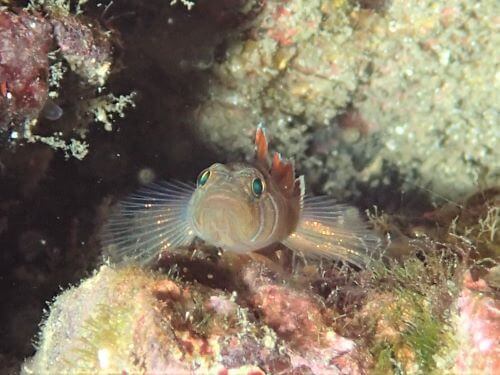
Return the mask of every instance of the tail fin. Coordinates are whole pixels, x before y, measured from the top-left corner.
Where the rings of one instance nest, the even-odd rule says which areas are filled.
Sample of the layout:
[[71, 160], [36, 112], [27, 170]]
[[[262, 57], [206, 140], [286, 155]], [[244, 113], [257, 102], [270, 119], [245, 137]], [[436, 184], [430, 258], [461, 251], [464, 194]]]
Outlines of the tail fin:
[[282, 243], [290, 249], [301, 252], [306, 256], [310, 255], [343, 260], [361, 267], [365, 267], [375, 260], [380, 258], [382, 243], [381, 239], [367, 227], [366, 223], [360, 218], [358, 210], [350, 206], [336, 203], [333, 199], [325, 196], [305, 197], [302, 212], [296, 230], [286, 239]]

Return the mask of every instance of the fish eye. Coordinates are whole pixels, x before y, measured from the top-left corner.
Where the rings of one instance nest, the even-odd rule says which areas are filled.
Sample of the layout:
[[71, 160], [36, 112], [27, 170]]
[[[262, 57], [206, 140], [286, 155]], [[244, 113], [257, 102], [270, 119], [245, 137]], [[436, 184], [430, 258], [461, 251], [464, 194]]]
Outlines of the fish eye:
[[261, 196], [264, 191], [264, 184], [261, 178], [254, 178], [251, 185], [252, 191], [253, 194], [258, 198]]
[[200, 187], [204, 185], [205, 185], [209, 178], [211, 173], [210, 170], [204, 170], [199, 176], [197, 180], [197, 186]]

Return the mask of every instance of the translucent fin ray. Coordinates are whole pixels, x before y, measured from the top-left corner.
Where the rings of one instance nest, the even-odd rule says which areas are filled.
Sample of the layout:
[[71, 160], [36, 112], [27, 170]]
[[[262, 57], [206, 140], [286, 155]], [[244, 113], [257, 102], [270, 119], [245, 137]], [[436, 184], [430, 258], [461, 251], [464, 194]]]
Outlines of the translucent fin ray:
[[195, 187], [178, 181], [155, 183], [145, 187], [117, 204], [102, 231], [101, 236], [101, 242], [104, 251], [115, 263], [137, 262], [143, 264], [149, 263], [157, 257], [162, 251], [188, 245], [192, 242], [195, 234], [188, 218], [188, 206]]
[[300, 251], [306, 255], [310, 255], [343, 260], [361, 267], [365, 267], [375, 259], [380, 259], [381, 240], [375, 233], [368, 228], [365, 222], [361, 219], [357, 210], [353, 207], [343, 204], [339, 204], [329, 197], [323, 196], [319, 197], [305, 197], [303, 207], [297, 228], [291, 235], [281, 243], [293, 250]]

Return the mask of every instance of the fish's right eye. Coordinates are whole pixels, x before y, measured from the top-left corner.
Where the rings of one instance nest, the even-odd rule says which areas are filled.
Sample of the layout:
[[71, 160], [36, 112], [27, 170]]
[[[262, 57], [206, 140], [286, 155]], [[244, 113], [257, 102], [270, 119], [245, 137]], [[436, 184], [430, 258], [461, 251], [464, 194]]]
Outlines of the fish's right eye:
[[197, 186], [200, 187], [204, 185], [205, 185], [209, 178], [211, 173], [210, 170], [204, 170], [199, 176], [197, 180]]

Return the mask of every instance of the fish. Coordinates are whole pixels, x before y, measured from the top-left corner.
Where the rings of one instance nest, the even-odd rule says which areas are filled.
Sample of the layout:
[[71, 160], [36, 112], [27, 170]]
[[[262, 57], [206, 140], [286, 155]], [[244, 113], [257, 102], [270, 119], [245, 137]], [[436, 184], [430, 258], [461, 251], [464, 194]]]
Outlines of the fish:
[[356, 208], [340, 203], [328, 196], [306, 196], [304, 176], [295, 176], [294, 162], [276, 153], [270, 158], [265, 128], [258, 126], [255, 137], [255, 156], [249, 163], [238, 162], [226, 164], [215, 163], [201, 172], [196, 181], [196, 185], [180, 181], [156, 182], [146, 186], [118, 203], [104, 226], [100, 240], [106, 253], [113, 262], [148, 264], [159, 258], [166, 251], [189, 246], [196, 237], [227, 252], [246, 254], [281, 244], [292, 250], [307, 256], [339, 260], [365, 268], [379, 251], [381, 241], [377, 234], [367, 226]]

